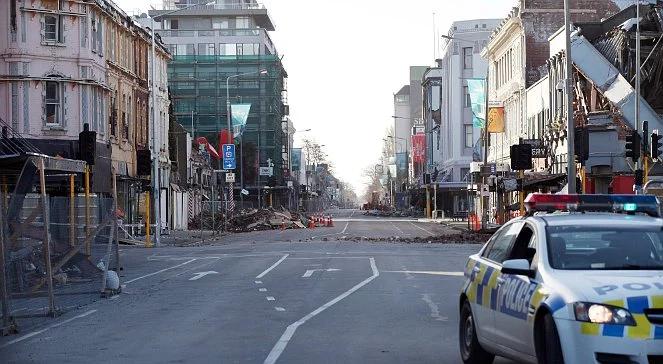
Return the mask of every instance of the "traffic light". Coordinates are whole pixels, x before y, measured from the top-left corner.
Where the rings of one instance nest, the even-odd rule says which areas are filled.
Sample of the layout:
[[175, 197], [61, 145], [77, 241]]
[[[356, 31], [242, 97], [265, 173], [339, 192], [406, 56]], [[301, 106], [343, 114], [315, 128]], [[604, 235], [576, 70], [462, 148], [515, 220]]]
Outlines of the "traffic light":
[[79, 160], [83, 160], [89, 165], [95, 165], [96, 145], [96, 132], [89, 130], [89, 123], [84, 123], [83, 131], [79, 135]]
[[532, 144], [516, 144], [511, 146], [510, 150], [511, 166], [511, 170], [528, 170], [533, 168], [532, 159]]
[[575, 153], [579, 162], [583, 163], [589, 159], [589, 133], [588, 128], [584, 127], [583, 128], [579, 128], [575, 130]]
[[663, 143], [661, 141], [663, 137], [663, 136], [659, 135], [657, 131], [655, 131], [655, 132], [651, 134], [650, 153], [651, 158], [654, 159], [661, 159], [658, 157], [660, 157], [662, 153], [661, 151], [661, 147], [663, 147]]
[[634, 161], [639, 160], [641, 153], [641, 140], [640, 136], [638, 132], [634, 132], [630, 135], [626, 137], [626, 151], [625, 156], [630, 158]]

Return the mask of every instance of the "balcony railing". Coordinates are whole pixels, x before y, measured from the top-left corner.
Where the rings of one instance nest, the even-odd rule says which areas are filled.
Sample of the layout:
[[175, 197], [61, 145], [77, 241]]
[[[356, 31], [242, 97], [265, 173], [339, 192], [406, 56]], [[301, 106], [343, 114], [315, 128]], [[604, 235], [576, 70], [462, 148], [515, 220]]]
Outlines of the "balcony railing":
[[211, 5], [206, 5], [204, 4], [210, 0], [201, 0], [197, 1], [182, 2], [181, 4], [167, 4], [166, 10], [174, 10], [183, 8], [191, 5], [197, 2], [202, 4], [193, 9], [200, 10], [204, 9], [209, 10], [244, 10], [261, 9], [265, 9], [265, 6], [261, 3], [256, 2], [250, 3], [237, 2], [231, 3], [227, 3], [223, 2]]
[[256, 28], [254, 29], [221, 29], [199, 30], [157, 30], [157, 34], [158, 34], [162, 37], [198, 37], [221, 36], [259, 36], [262, 32], [267, 33], [262, 29]]

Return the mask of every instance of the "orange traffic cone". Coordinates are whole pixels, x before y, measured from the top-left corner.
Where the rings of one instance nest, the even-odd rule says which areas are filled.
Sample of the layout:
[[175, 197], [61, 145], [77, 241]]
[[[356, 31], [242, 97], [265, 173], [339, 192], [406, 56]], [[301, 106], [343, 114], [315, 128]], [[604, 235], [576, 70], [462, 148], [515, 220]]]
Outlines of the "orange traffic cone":
[[334, 225], [333, 221], [332, 216], [329, 216], [328, 223], [328, 225], [326, 226], [330, 227], [334, 227]]
[[282, 231], [286, 229], [285, 222], [285, 221], [286, 220], [282, 219], [282, 224], [281, 222], [280, 230], [282, 230]]
[[309, 221], [308, 228], [313, 229], [317, 226], [316, 225], [314, 221], [314, 220], [313, 216]]

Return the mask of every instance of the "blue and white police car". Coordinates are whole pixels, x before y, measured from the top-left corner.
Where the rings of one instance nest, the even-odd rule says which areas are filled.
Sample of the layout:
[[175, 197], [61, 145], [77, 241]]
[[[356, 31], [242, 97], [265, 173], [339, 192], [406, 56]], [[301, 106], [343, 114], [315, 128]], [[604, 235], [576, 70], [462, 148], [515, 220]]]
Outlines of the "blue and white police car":
[[477, 254], [470, 257], [465, 268], [466, 280], [460, 296], [459, 342], [461, 357], [465, 363], [491, 363], [496, 355], [531, 363], [631, 363], [654, 364], [663, 363], [663, 221], [656, 196], [594, 195], [555, 195], [533, 194], [526, 199], [527, 215], [503, 225]]

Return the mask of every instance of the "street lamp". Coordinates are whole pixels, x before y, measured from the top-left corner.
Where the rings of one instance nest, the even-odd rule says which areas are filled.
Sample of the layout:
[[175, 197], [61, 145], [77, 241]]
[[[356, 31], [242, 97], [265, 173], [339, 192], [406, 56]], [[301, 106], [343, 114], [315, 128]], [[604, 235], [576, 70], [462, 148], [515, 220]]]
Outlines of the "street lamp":
[[[156, 119], [156, 93], [155, 80], [156, 74], [155, 70], [156, 64], [155, 37], [155, 19], [201, 5], [202, 4], [194, 4], [188, 6], [151, 17], [151, 81], [150, 83], [152, 95], [151, 99], [152, 103], [151, 114], [151, 123], [150, 127], [152, 131], [152, 139], [151, 158], [153, 165], [152, 187], [154, 203], [154, 214], [156, 226], [154, 237], [156, 246], [160, 245], [161, 225], [160, 187], [160, 172], [157, 148], [158, 148], [157, 141], [158, 141], [156, 128], [157, 124]], [[214, 0], [204, 4], [206, 6], [215, 4]]]
[[[233, 144], [232, 125], [232, 118], [229, 83], [231, 78], [239, 78], [245, 76], [257, 74], [262, 75], [269, 74], [265, 68], [258, 71], [249, 72], [228, 76], [226, 80], [226, 96], [227, 116], [228, 144]], [[240, 139], [240, 184], [243, 191], [244, 188], [244, 177], [243, 152], [243, 141]], [[228, 200], [232, 200], [234, 197], [233, 183], [229, 182]], [[226, 204], [226, 212], [229, 217], [233, 209], [229, 204]], [[244, 194], [240, 192], [240, 198], [242, 204]], [[217, 133], [221, 131], [218, 129]]]

